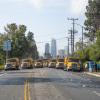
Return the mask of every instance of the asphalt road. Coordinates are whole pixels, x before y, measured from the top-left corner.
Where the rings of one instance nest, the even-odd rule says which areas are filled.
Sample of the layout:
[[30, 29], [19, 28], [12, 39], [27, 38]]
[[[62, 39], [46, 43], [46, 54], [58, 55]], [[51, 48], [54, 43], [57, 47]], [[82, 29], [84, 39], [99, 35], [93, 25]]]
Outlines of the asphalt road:
[[86, 75], [83, 73], [71, 72], [67, 72], [62, 70], [43, 68], [39, 69], [35, 69], [25, 70], [14, 71], [0, 72], [0, 100], [100, 100], [100, 78], [98, 78], [91, 76]]

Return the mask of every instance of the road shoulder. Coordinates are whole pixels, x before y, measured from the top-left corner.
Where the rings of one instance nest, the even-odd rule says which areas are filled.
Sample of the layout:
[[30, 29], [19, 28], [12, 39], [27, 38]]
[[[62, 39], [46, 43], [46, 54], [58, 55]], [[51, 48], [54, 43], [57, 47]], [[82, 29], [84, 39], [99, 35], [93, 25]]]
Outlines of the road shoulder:
[[84, 73], [92, 76], [99, 77], [100, 79], [100, 73], [96, 73], [84, 72]]

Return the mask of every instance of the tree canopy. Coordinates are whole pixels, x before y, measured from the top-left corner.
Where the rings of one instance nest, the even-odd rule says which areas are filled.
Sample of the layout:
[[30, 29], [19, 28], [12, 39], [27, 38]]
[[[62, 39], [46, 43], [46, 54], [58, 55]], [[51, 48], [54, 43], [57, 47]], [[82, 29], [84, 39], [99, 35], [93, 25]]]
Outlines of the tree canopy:
[[76, 45], [76, 51], [75, 55], [76, 55], [82, 59], [83, 61], [90, 60], [99, 61], [100, 59], [100, 0], [88, 0], [88, 5], [86, 7], [86, 11], [85, 16], [86, 14], [86, 19], [84, 24], [85, 24], [86, 33], [84, 34], [87, 39], [88, 41], [89, 39], [89, 43], [84, 44], [84, 48], [82, 51], [82, 45], [81, 41], [77, 42]]
[[1, 55], [0, 57], [4, 59], [5, 57], [5, 52], [3, 50], [3, 45], [4, 41], [9, 40], [11, 41], [12, 50], [9, 52], [9, 57], [20, 57], [18, 58], [32, 57], [34, 59], [38, 58], [38, 53], [36, 43], [34, 37], [34, 33], [30, 31], [27, 33], [27, 27], [24, 25], [18, 25], [15, 23], [10, 23], [12, 24], [7, 24], [4, 28], [4, 33], [1, 33], [0, 36], [0, 55]]

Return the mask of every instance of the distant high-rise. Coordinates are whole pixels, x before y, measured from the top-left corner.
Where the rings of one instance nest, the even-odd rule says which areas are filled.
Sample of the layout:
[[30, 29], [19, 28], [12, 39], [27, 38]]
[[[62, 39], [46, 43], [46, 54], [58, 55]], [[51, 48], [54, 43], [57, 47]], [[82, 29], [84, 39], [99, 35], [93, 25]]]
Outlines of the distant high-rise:
[[45, 46], [45, 52], [46, 54], [50, 53], [50, 47], [49, 43], [46, 43]]
[[46, 43], [45, 46], [45, 55], [44, 53], [45, 58], [50, 58], [50, 47], [49, 43]]
[[57, 50], [56, 41], [55, 39], [52, 39], [51, 44], [51, 54], [52, 58], [56, 58], [57, 54]]

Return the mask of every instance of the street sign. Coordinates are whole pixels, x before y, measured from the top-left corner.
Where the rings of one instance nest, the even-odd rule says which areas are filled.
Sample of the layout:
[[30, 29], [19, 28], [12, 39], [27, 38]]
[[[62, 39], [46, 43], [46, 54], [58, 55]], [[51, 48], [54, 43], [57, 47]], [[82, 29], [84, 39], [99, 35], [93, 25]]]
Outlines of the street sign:
[[5, 41], [3, 45], [3, 50], [6, 51], [11, 51], [11, 41], [7, 40], [9, 41]]

